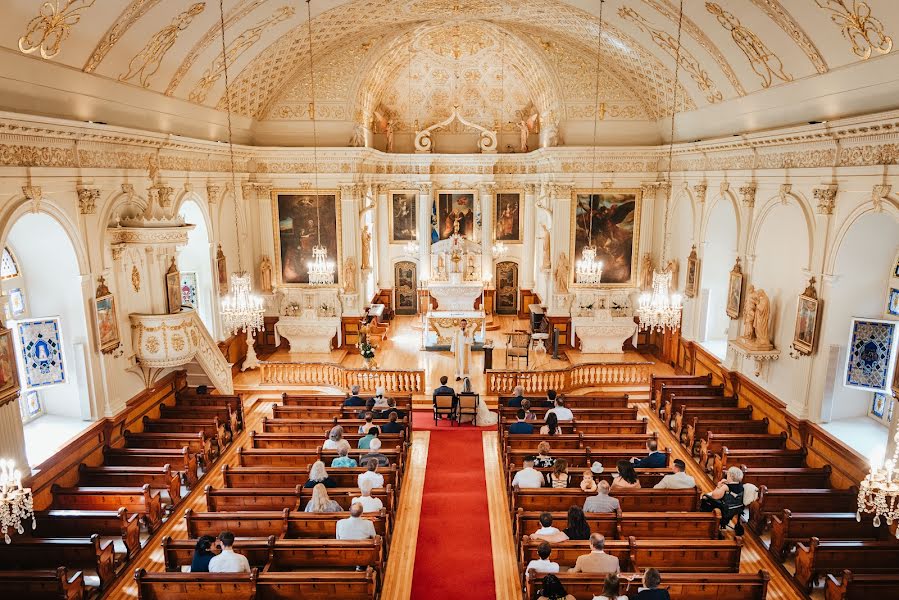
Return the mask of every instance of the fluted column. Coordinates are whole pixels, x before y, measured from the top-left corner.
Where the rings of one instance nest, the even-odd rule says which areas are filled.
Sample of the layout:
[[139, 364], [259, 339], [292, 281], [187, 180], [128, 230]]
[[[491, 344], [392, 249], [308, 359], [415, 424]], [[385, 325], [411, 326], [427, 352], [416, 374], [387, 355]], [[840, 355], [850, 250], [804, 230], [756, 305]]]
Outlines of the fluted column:
[[17, 394], [0, 401], [0, 458], [12, 459], [24, 476], [30, 475], [30, 470], [26, 452], [24, 434], [19, 405], [21, 399]]
[[523, 206], [523, 215], [522, 266], [521, 270], [522, 278], [521, 287], [533, 291], [534, 283], [534, 272], [535, 254], [538, 246], [535, 233], [536, 221], [535, 198], [536, 184], [528, 183], [525, 187], [525, 192]]
[[492, 276], [493, 270], [493, 260], [492, 251], [494, 223], [494, 194], [496, 187], [494, 182], [479, 184], [478, 189], [480, 202], [481, 218], [481, 236], [482, 254], [481, 277], [484, 280]]

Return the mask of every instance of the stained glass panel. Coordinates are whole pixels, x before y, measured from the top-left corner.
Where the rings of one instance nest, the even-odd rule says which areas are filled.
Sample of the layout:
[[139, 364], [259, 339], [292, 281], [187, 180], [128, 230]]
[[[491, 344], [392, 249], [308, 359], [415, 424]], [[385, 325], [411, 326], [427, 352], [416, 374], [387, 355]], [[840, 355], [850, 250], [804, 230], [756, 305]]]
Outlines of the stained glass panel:
[[0, 257], [0, 278], [4, 279], [8, 279], [16, 277], [19, 275], [18, 267], [12, 255], [7, 248], [4, 248], [2, 252], [2, 257]]

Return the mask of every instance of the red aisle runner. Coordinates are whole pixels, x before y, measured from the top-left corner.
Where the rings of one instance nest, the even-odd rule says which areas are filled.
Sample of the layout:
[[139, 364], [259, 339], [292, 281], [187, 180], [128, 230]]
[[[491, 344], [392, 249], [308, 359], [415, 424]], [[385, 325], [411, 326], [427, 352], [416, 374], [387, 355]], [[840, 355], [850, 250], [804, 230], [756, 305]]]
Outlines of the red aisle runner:
[[495, 597], [495, 590], [481, 430], [470, 427], [450, 429], [449, 423], [442, 422], [439, 428], [431, 430], [412, 583], [412, 600], [482, 600]]

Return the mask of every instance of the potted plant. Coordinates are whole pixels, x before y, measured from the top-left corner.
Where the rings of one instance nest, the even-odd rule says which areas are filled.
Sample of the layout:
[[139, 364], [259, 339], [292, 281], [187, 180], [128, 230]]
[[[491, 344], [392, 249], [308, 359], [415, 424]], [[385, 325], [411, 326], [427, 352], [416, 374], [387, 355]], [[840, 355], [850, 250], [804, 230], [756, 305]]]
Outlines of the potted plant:
[[377, 369], [377, 364], [375, 361], [375, 355], [374, 348], [367, 341], [360, 344], [360, 353], [363, 358], [363, 367], [367, 369]]

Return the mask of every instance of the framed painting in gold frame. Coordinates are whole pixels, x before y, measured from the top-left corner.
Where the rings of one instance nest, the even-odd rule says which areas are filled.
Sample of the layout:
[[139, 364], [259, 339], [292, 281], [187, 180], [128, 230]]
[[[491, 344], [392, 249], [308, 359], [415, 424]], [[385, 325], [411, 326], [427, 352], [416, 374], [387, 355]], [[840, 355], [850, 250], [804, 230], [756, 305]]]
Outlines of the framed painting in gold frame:
[[803, 293], [799, 295], [794, 333], [793, 346], [798, 353], [808, 355], [815, 353], [820, 325], [820, 315], [823, 303], [818, 297], [812, 281]]
[[182, 302], [181, 287], [181, 278], [174, 256], [165, 277], [167, 298], [167, 313], [172, 314], [177, 313], [181, 311]]
[[390, 228], [390, 243], [401, 243], [418, 240], [418, 202], [419, 192], [412, 190], [395, 190], [390, 192], [389, 216]]
[[687, 260], [687, 269], [685, 279], [684, 295], [689, 298], [695, 297], [697, 293], [700, 277], [700, 270], [701, 262], [697, 254], [695, 245], [693, 245], [691, 252]]
[[[572, 205], [570, 221], [570, 258], [573, 263], [580, 260], [583, 248], [590, 243], [596, 248], [596, 260], [603, 262], [602, 287], [611, 288], [633, 287], [637, 280], [637, 265], [642, 207], [642, 190], [638, 188], [575, 190], [572, 194]], [[577, 286], [575, 270], [571, 268], [571, 284]]]
[[735, 264], [730, 272], [729, 277], [726, 307], [726, 314], [732, 319], [738, 319], [742, 306], [742, 299], [744, 276], [742, 272], [740, 257], [737, 257]]
[[476, 226], [477, 215], [475, 210], [477, 206], [478, 194], [477, 190], [438, 190], [435, 197], [436, 207], [436, 221], [431, 223], [437, 236], [432, 236], [432, 243], [441, 240], [448, 239], [455, 233], [474, 241]]
[[19, 385], [14, 346], [13, 332], [5, 327], [0, 326], [0, 398], [4, 398], [18, 391]]
[[522, 243], [523, 238], [522, 231], [522, 192], [513, 190], [509, 191], [500, 191], [495, 194], [494, 207], [494, 241], [508, 243]]
[[339, 195], [335, 190], [319, 190], [315, 191], [282, 189], [272, 191], [272, 212], [275, 249], [275, 280], [280, 287], [309, 287], [308, 265], [313, 259], [312, 248], [320, 243], [327, 251], [327, 260], [335, 265], [334, 286], [340, 285], [342, 258], [341, 214]]

